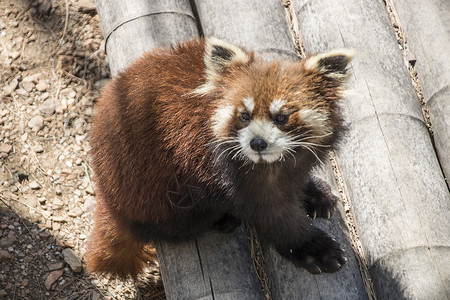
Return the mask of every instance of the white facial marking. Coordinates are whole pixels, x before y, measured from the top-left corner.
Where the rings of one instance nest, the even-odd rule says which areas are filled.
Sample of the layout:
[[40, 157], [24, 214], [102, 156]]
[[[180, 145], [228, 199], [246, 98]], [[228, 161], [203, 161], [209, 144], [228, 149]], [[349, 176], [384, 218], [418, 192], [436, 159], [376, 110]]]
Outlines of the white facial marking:
[[249, 97], [248, 98], [244, 98], [243, 101], [245, 108], [246, 106], [247, 112], [251, 114], [253, 112], [254, 106], [255, 105], [254, 102], [253, 98]]
[[227, 124], [228, 124], [234, 113], [234, 106], [230, 105], [223, 105], [216, 110], [212, 117], [212, 127], [215, 134], [219, 137], [224, 137], [226, 134], [224, 130]]
[[192, 94], [202, 96], [206, 95], [211, 92], [214, 88], [215, 87], [212, 81], [208, 81], [203, 84], [199, 86], [191, 92]]
[[280, 110], [286, 103], [286, 101], [281, 99], [276, 99], [271, 103], [270, 108], [270, 112], [274, 115], [276, 115]]
[[309, 109], [304, 109], [299, 111], [299, 115], [302, 120], [307, 123], [313, 127], [313, 131], [319, 136], [320, 135], [326, 135], [332, 132], [329, 122], [329, 117], [328, 113], [319, 110]]
[[[252, 120], [248, 126], [238, 131], [238, 138], [241, 145], [243, 154], [254, 162], [257, 163], [262, 161], [269, 163], [274, 162], [281, 159], [286, 150], [289, 146], [289, 137], [282, 131], [275, 126], [271, 120], [264, 119], [266, 120], [255, 119], [257, 120]], [[250, 142], [255, 138], [260, 138], [267, 142], [267, 148], [260, 152], [251, 149]]]

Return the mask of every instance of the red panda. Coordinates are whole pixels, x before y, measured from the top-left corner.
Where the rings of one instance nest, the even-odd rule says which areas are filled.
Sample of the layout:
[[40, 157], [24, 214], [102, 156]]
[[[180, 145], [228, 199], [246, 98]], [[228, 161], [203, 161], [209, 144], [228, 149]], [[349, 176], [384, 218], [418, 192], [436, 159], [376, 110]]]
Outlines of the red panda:
[[187, 41], [169, 49], [158, 49], [146, 54], [112, 80], [104, 90], [96, 106], [91, 137], [91, 153], [97, 188], [97, 203], [94, 228], [89, 241], [86, 257], [88, 269], [93, 272], [111, 274], [122, 278], [138, 276], [145, 264], [155, 256], [145, 245], [155, 241], [193, 237], [211, 227], [229, 232], [243, 220], [254, 225], [260, 237], [275, 247], [280, 254], [312, 273], [336, 272], [346, 260], [339, 244], [326, 233], [312, 225], [311, 219], [316, 217], [331, 217], [337, 198], [331, 194], [327, 184], [309, 175], [312, 167], [326, 156], [328, 150], [336, 144], [343, 130], [343, 123], [338, 102], [342, 97], [349, 74], [348, 70], [353, 54], [352, 50], [343, 49], [308, 57], [301, 62], [265, 61], [251, 52], [214, 38]]

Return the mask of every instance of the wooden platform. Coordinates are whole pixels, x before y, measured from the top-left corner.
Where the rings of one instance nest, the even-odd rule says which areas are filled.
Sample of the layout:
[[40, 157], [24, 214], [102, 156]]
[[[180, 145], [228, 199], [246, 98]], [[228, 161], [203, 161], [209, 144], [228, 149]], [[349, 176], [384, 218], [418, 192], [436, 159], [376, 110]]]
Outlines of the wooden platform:
[[[174, 0], [154, 1], [142, 0], [118, 1], [96, 0], [100, 17], [112, 74], [116, 74], [145, 51], [201, 35], [214, 36], [256, 51], [266, 58], [300, 59], [303, 49], [309, 53], [344, 47], [353, 48], [358, 52], [352, 64], [353, 74], [350, 83], [353, 93], [343, 103], [344, 114], [350, 128], [349, 135], [336, 152], [335, 172], [327, 165], [317, 172], [345, 199], [350, 202], [356, 228], [362, 246], [341, 270], [334, 274], [311, 275], [304, 270], [295, 268], [271, 249], [263, 245], [264, 267], [269, 283], [269, 291], [264, 294], [254, 268], [251, 256], [250, 243], [244, 227], [229, 235], [209, 233], [194, 240], [177, 244], [162, 243], [157, 246], [167, 299], [292, 299], [362, 299], [373, 298], [367, 276], [362, 276], [357, 261], [366, 261], [377, 299], [450, 299], [450, 197], [445, 175], [450, 175], [450, 30], [450, 1], [386, 0], [395, 10], [395, 16], [402, 27], [411, 53], [415, 54], [418, 74], [429, 111], [433, 134], [429, 133], [419, 101], [414, 89], [383, 0], [332, 0], [252, 1]], [[329, 221], [317, 221], [318, 225], [336, 237], [348, 253], [353, 253], [350, 235], [346, 225], [344, 208]]]

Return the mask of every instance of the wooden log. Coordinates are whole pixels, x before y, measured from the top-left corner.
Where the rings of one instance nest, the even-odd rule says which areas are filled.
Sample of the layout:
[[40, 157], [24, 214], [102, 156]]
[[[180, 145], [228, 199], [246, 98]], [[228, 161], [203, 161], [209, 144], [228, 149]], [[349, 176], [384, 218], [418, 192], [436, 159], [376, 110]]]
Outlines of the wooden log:
[[430, 0], [426, 1], [410, 0], [397, 0], [392, 1], [397, 9], [398, 15], [402, 25], [409, 49], [416, 57], [416, 67], [421, 85], [423, 89], [424, 99], [428, 107], [430, 115], [436, 148], [442, 168], [447, 177], [447, 182], [450, 175], [450, 88], [450, 61], [447, 49], [450, 49], [450, 2], [447, 0]]
[[[258, 54], [268, 59], [280, 58], [297, 59], [297, 55], [293, 46], [281, 2], [267, 0], [263, 1], [227, 1], [197, 0], [196, 4], [205, 36], [214, 36], [251, 49], [255, 49]], [[342, 270], [335, 274], [312, 275], [302, 269], [297, 268], [269, 247], [265, 247], [265, 260], [273, 299], [334, 299], [367, 299], [357, 264], [351, 248], [347, 230], [339, 212], [330, 222], [320, 222], [324, 229], [334, 235], [343, 245], [349, 255], [349, 260]], [[332, 184], [332, 175], [326, 178], [328, 182]]]
[[356, 49], [357, 55], [352, 64], [354, 74], [350, 83], [354, 88], [354, 95], [344, 102], [344, 114], [349, 123], [349, 135], [338, 151], [337, 158], [352, 205], [359, 235], [366, 253], [376, 292], [379, 299], [445, 299], [449, 297], [450, 221], [450, 196], [430, 140], [410, 78], [403, 64], [401, 55], [382, 1], [362, 0], [345, 0], [341, 1], [325, 0], [310, 1], [304, 0], [293, 0], [299, 20], [305, 48], [309, 51], [316, 52], [332, 48], [351, 47]]
[[175, 243], [161, 243], [157, 244], [159, 262], [163, 276], [167, 299], [220, 299], [224, 300], [243, 299], [263, 299], [262, 292], [251, 261], [249, 242], [244, 226], [240, 226], [234, 233], [228, 234], [209, 232], [194, 240]]
[[197, 7], [201, 25], [205, 36], [213, 36], [232, 43], [238, 43], [242, 46], [255, 51], [260, 55], [267, 59], [273, 59], [282, 57], [286, 59], [297, 59], [297, 55], [292, 45], [287, 24], [285, 19], [282, 5], [279, 2], [266, 0], [260, 1], [221, 1], [197, 0], [195, 2]]
[[108, 55], [109, 62], [112, 75], [114, 76], [145, 52], [157, 47], [166, 47], [175, 44], [180, 41], [198, 36], [197, 25], [190, 6], [189, 1], [177, 0], [150, 1], [138, 0], [129, 1], [121, 0], [114, 1], [100, 0], [96, 0], [96, 6], [101, 22], [102, 31], [106, 41], [106, 51]]
[[[208, 233], [194, 240], [177, 243], [160, 242], [156, 246], [167, 299], [262, 299], [262, 295], [249, 252], [250, 245], [243, 226], [233, 234], [225, 235], [214, 233]], [[149, 1], [144, 0], [122, 1], [97, 0], [96, 4], [106, 42], [111, 71], [114, 76], [120, 71], [145, 52], [157, 47], [165, 47], [198, 35], [196, 24], [188, 1], [179, 0]]]

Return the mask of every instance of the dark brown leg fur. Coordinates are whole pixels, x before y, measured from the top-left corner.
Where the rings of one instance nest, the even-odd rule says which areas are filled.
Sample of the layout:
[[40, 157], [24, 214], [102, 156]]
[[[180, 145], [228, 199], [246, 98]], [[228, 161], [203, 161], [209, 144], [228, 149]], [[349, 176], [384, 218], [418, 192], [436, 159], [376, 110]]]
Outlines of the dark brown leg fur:
[[305, 211], [298, 206], [295, 202], [286, 202], [281, 205], [277, 202], [273, 208], [269, 207], [262, 212], [269, 211], [272, 213], [257, 216], [257, 218], [250, 220], [256, 228], [259, 236], [267, 240], [274, 245], [280, 254], [291, 260], [294, 264], [306, 268], [310, 273], [317, 274], [323, 272], [336, 272], [345, 262], [344, 252], [338, 243], [326, 233], [312, 225], [311, 219], [307, 217]]
[[124, 279], [130, 276], [135, 279], [147, 264], [147, 262], [156, 260], [156, 254], [155, 250], [141, 242], [136, 241], [126, 229], [117, 220], [109, 211], [101, 201], [98, 201], [95, 213], [95, 224], [88, 245], [86, 256], [87, 267], [89, 272], [93, 272], [101, 274], [107, 274]]
[[230, 214], [226, 213], [217, 221], [213, 224], [213, 228], [220, 232], [225, 234], [233, 232], [242, 222], [240, 219]]
[[331, 193], [331, 190], [327, 183], [315, 177], [311, 176], [311, 179], [306, 188], [304, 192], [306, 196], [304, 203], [306, 212], [311, 218], [315, 219], [316, 217], [323, 218], [330, 218], [334, 212], [337, 204], [338, 198]]

